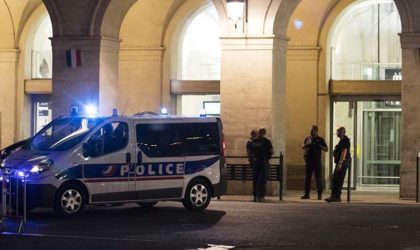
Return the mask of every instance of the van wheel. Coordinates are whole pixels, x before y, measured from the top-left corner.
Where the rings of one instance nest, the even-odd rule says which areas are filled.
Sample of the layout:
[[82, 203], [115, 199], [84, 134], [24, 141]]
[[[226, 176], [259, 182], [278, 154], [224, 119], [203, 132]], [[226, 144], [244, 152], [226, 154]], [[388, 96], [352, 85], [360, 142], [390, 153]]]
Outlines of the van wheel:
[[86, 195], [84, 191], [80, 186], [74, 184], [70, 184], [62, 187], [58, 190], [56, 196], [54, 204], [54, 209], [58, 214], [66, 216], [71, 216], [79, 214], [82, 212], [86, 203]]
[[147, 208], [145, 209], [151, 208], [157, 204], [158, 202], [156, 201], [154, 202], [137, 202], [137, 204], [143, 208]]
[[203, 181], [199, 180], [195, 180], [190, 183], [186, 191], [185, 196], [182, 202], [185, 208], [191, 211], [202, 211], [207, 208], [210, 202], [211, 197], [210, 196], [210, 189], [207, 183]]

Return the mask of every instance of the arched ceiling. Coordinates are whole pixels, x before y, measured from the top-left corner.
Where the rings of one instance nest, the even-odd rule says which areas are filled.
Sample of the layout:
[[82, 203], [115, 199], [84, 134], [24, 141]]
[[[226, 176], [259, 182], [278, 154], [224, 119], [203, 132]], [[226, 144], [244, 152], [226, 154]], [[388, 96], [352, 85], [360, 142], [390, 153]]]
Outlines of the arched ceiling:
[[78, 0], [43, 0], [52, 20], [54, 37], [75, 36], [105, 36], [118, 39], [121, 24], [126, 14], [130, 8], [137, 0], [86, 0], [82, 1]]

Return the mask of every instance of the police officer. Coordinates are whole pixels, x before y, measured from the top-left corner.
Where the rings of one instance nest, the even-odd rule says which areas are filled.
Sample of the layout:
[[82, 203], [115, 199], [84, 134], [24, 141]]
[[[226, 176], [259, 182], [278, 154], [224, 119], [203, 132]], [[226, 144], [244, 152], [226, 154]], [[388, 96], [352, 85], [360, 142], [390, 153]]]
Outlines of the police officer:
[[304, 157], [306, 165], [306, 174], [304, 195], [300, 199], [310, 199], [310, 195], [311, 179], [314, 172], [315, 172], [318, 196], [318, 200], [322, 200], [322, 194], [323, 190], [322, 183], [322, 175], [321, 152], [323, 151], [327, 152], [328, 148], [326, 144], [324, 139], [318, 135], [318, 127], [314, 125], [311, 128], [309, 137], [305, 138], [303, 147], [305, 154], [304, 152]]
[[265, 137], [266, 133], [266, 128], [260, 128], [258, 132], [258, 137], [252, 141], [251, 145], [251, 149], [255, 163], [255, 169], [254, 174], [256, 175], [252, 178], [256, 181], [256, 201], [260, 202], [265, 200], [266, 186], [268, 178], [269, 164], [269, 160], [273, 154], [273, 149], [271, 141]]
[[334, 159], [334, 163], [336, 164], [334, 172], [332, 178], [332, 191], [331, 196], [324, 201], [331, 202], [341, 202], [341, 193], [346, 173], [346, 172], [349, 167], [351, 163], [350, 148], [350, 142], [349, 138], [345, 135], [347, 130], [343, 127], [340, 127], [337, 131], [337, 135], [340, 139], [339, 143], [335, 147], [333, 153]]
[[256, 180], [257, 175], [255, 172], [257, 168], [256, 168], [252, 150], [252, 141], [256, 139], [258, 136], [258, 131], [255, 129], [253, 129], [250, 134], [250, 138], [248, 141], [246, 145], [247, 154], [249, 163], [252, 169], [253, 173], [253, 190], [254, 202], [258, 201], [257, 200], [257, 192], [256, 194], [257, 186], [257, 178]]

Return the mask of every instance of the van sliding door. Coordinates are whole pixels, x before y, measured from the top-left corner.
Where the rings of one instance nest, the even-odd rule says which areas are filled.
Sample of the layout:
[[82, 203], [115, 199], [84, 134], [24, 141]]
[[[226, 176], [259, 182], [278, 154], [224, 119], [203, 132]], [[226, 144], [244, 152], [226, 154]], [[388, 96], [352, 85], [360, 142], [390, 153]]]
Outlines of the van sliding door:
[[182, 142], [180, 132], [180, 124], [174, 123], [167, 124], [148, 121], [143, 121], [135, 123], [137, 145], [136, 150], [136, 165], [135, 169], [136, 175], [136, 196], [138, 200], [169, 199], [178, 199], [182, 197], [182, 193], [184, 180], [184, 173], [185, 159], [182, 153]]

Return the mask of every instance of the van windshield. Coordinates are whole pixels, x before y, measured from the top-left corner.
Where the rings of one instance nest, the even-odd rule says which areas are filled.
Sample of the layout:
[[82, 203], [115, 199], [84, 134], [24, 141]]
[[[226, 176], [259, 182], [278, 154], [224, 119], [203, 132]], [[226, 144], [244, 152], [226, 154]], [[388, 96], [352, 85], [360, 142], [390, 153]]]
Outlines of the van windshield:
[[32, 138], [31, 148], [34, 150], [43, 151], [62, 151], [70, 149], [80, 143], [90, 130], [104, 120], [104, 118], [97, 118], [75, 117], [68, 117], [64, 118], [59, 118], [54, 120], [46, 126]]

